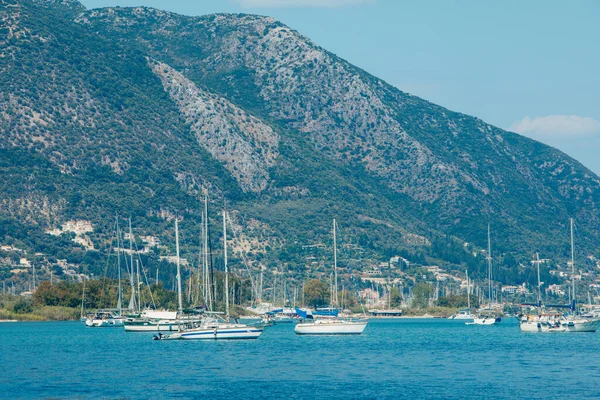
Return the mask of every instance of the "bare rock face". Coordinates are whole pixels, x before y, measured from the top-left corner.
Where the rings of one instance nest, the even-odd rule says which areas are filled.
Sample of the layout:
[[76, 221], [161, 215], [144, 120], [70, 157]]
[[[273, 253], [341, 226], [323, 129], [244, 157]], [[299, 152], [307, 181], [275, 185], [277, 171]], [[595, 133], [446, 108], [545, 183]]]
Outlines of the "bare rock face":
[[273, 129], [226, 100], [199, 88], [194, 83], [166, 64], [156, 61], [149, 61], [152, 70], [161, 80], [165, 89], [176, 103], [199, 142], [216, 159], [223, 162], [245, 191], [260, 192], [266, 189], [269, 182], [268, 168], [273, 165], [278, 153], [278, 136]]
[[221, 51], [210, 56], [204, 61], [211, 69], [236, 69], [234, 60], [255, 72], [255, 83], [260, 89], [260, 94], [273, 118], [286, 121], [288, 126], [305, 133], [313, 142], [316, 148], [332, 157], [361, 163], [369, 170], [387, 179], [390, 186], [419, 200], [433, 202], [446, 193], [459, 190], [459, 181], [469, 180], [483, 187], [476, 179], [461, 171], [453, 164], [441, 160], [426, 146], [411, 136], [392, 116], [391, 110], [383, 102], [370, 82], [364, 79], [357, 69], [343, 62], [288, 27], [276, 23], [271, 19], [252, 16], [235, 17], [218, 15], [207, 29], [219, 24], [236, 26], [227, 36], [218, 39]]

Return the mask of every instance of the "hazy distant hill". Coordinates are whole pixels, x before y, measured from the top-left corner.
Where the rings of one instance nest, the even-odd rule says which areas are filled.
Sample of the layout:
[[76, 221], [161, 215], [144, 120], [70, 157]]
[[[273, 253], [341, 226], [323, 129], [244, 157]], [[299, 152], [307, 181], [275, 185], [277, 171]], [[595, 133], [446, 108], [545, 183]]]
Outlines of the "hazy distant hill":
[[450, 237], [484, 246], [488, 221], [492, 224], [495, 246], [513, 252], [555, 249], [567, 242], [568, 216], [577, 218], [579, 246], [590, 251], [597, 250], [600, 182], [593, 173], [560, 151], [402, 92], [317, 46], [299, 33], [268, 17], [222, 14], [192, 18], [149, 8], [112, 8], [87, 11], [77, 1], [3, 1], [0, 11], [0, 194], [0, 217], [42, 227], [53, 226], [72, 218], [90, 219], [105, 233], [115, 214], [132, 215], [138, 227], [161, 235], [171, 229], [167, 216], [182, 215], [191, 230], [198, 219], [204, 187], [217, 208], [226, 200], [238, 224], [263, 245], [272, 245], [271, 255], [294, 261], [289, 254], [302, 245], [329, 241], [331, 218], [338, 217], [347, 242], [357, 242], [375, 254], [382, 254], [385, 248], [408, 249], [445, 259], [443, 248], [414, 250], [416, 245]]

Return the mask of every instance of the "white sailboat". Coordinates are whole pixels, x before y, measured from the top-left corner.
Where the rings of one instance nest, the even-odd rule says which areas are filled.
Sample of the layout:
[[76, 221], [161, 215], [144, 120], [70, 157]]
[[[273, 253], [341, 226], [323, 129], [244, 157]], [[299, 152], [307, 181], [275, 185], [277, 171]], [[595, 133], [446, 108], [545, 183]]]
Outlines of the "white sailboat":
[[[174, 332], [179, 331], [182, 324], [196, 323], [200, 321], [199, 317], [195, 315], [184, 314], [183, 309], [183, 303], [181, 289], [181, 274], [180, 261], [179, 242], [178, 221], [176, 218], [175, 223], [176, 249], [177, 278], [178, 294], [178, 311], [170, 311], [148, 310], [142, 311], [138, 317], [129, 317], [124, 322], [125, 331], [130, 332]], [[134, 281], [132, 277], [130, 281], [132, 289], [132, 294], [130, 302], [130, 307], [135, 306], [136, 302]], [[138, 289], [139, 287], [139, 276], [138, 278]], [[140, 302], [138, 297], [138, 303]]]
[[[160, 334], [153, 338], [160, 340], [196, 340], [209, 339], [213, 340], [218, 339], [256, 339], [264, 332], [264, 326], [249, 326], [245, 324], [230, 322], [229, 292], [229, 279], [227, 251], [227, 213], [223, 209], [223, 229], [225, 280], [225, 318], [220, 317], [219, 313], [208, 313], [200, 322], [180, 325], [180, 331], [167, 336]], [[178, 286], [180, 304], [181, 308], [181, 286]]]
[[468, 270], [466, 270], [467, 290], [467, 298], [468, 306], [466, 310], [459, 310], [459, 312], [449, 317], [449, 319], [474, 321], [474, 316], [470, 313], [471, 308], [470, 301], [470, 283], [468, 275]]
[[[332, 318], [325, 318], [313, 319], [312, 314], [306, 313], [305, 318], [305, 322], [298, 323], [295, 327], [295, 333], [301, 335], [357, 335], [362, 333], [368, 324], [368, 320], [364, 319], [348, 319], [336, 317]], [[334, 279], [333, 292], [332, 296], [334, 305], [338, 306], [337, 279], [337, 251], [336, 232], [337, 228], [336, 221], [334, 218], [333, 223], [334, 255]]]
[[305, 322], [297, 324], [295, 328], [295, 333], [299, 335], [361, 335], [367, 324], [367, 320], [359, 320], [355, 321], [336, 318], [334, 319], [315, 319], [311, 322]]
[[120, 252], [121, 247], [119, 226], [117, 217], [116, 221], [117, 243], [117, 260], [118, 282], [118, 293], [117, 308], [113, 309], [99, 310], [94, 313], [87, 315], [85, 322], [86, 327], [121, 327], [124, 323], [124, 319], [122, 315], [122, 300], [121, 277]]
[[[501, 322], [501, 318], [493, 313], [483, 313], [479, 312], [473, 319], [473, 322], [467, 322], [466, 325], [481, 325], [488, 326], [495, 325]], [[488, 268], [488, 277], [489, 299], [489, 307], [491, 312], [491, 305], [493, 297], [491, 279], [492, 281], [492, 266], [491, 247], [490, 230], [490, 226], [488, 223], [488, 252], [487, 256]]]

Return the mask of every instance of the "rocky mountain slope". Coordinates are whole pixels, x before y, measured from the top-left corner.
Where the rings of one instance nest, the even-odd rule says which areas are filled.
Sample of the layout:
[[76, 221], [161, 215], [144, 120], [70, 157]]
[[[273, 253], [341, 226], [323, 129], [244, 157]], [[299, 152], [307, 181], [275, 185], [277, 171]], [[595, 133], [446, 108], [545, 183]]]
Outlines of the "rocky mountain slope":
[[[349, 242], [358, 242], [381, 254], [385, 248], [410, 249], [446, 236], [484, 246], [488, 221], [492, 226], [495, 244], [502, 250], [526, 255], [535, 250], [557, 253], [568, 240], [566, 228], [570, 216], [577, 220], [579, 247], [590, 253], [597, 250], [600, 180], [581, 164], [555, 149], [404, 93], [328, 52], [295, 31], [270, 18], [251, 15], [216, 15], [189, 17], [142, 7], [86, 10], [77, 1], [4, 0], [0, 9], [0, 78], [1, 184], [0, 217], [51, 227], [73, 217], [85, 217], [106, 228], [115, 213], [130, 214], [149, 231], [166, 231], [165, 216], [181, 215], [194, 230], [205, 191], [219, 208], [226, 201], [237, 213], [239, 226], [247, 228], [249, 220], [260, 222], [252, 234], [279, 250], [328, 240], [331, 218], [337, 217]], [[431, 252], [433, 258], [443, 258], [442, 254]]]

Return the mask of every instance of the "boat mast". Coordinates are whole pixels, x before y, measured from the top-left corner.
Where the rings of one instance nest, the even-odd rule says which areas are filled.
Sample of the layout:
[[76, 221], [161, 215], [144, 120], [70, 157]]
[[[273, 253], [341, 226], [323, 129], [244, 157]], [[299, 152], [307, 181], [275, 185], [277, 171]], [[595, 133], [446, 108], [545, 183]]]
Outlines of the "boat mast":
[[175, 221], [176, 243], [176, 256], [177, 274], [178, 304], [180, 314], [183, 310], [182, 291], [181, 281], [180, 256], [179, 242], [178, 225], [178, 221], [176, 217]]
[[212, 280], [211, 271], [209, 267], [209, 253], [208, 230], [208, 198], [205, 193], [204, 206], [204, 216], [203, 221], [204, 227], [203, 232], [204, 238], [204, 258], [205, 280], [205, 291], [207, 299], [208, 309], [212, 311], [213, 309], [213, 301]]
[[83, 275], [83, 283], [82, 300], [80, 317], [83, 318], [84, 314], [85, 295], [85, 275]]
[[121, 276], [120, 253], [120, 231], [119, 227], [118, 216], [116, 218], [117, 241], [117, 255], [118, 277], [118, 299], [117, 308], [120, 316], [122, 313], [122, 297]]
[[260, 283], [259, 298], [259, 302], [263, 303], [263, 272], [261, 269], [260, 276]]
[[489, 298], [490, 306], [492, 302], [492, 285], [491, 281], [492, 277], [492, 263], [491, 250], [490, 229], [490, 225], [488, 222], [488, 253], [487, 257], [488, 265], [488, 280]]
[[133, 264], [133, 256], [132, 235], [131, 218], [128, 219], [129, 227], [129, 240], [130, 262], [130, 276], [131, 296], [129, 304], [129, 308], [134, 312], [137, 310], [136, 299], [136, 294], [135, 283], [134, 278], [135, 272]]
[[136, 264], [137, 286], [137, 291], [138, 299], [137, 303], [139, 311], [141, 311], [141, 282], [140, 275], [139, 260], [137, 259], [135, 260]]
[[538, 271], [538, 306], [539, 308], [542, 304], [542, 283], [540, 277], [540, 253], [535, 253], [535, 257]]
[[216, 283], [214, 275], [214, 269], [212, 253], [212, 244], [210, 236], [210, 227], [208, 223], [208, 212], [206, 207], [206, 222], [205, 229], [206, 227], [207, 253], [207, 258], [209, 270], [209, 281], [212, 305], [216, 306], [217, 299], [216, 290]]
[[228, 271], [227, 248], [227, 242], [226, 219], [226, 212], [227, 211], [223, 210], [223, 234], [224, 254], [224, 258], [225, 280], [225, 298], [226, 314], [227, 322], [229, 322], [229, 288]]
[[470, 310], [470, 284], [468, 274], [468, 270], [466, 270], [467, 288], [467, 294], [468, 306], [468, 310]]
[[571, 256], [572, 278], [572, 300], [573, 308], [575, 308], [576, 297], [575, 293], [575, 269], [574, 250], [574, 246], [573, 225], [573, 218], [570, 218], [570, 236], [571, 252]]
[[336, 228], [336, 221], [337, 220], [333, 219], [333, 229], [334, 251], [334, 279], [333, 298], [333, 302], [335, 306], [338, 306], [339, 301], [338, 300], [338, 287], [337, 264], [337, 251]]

